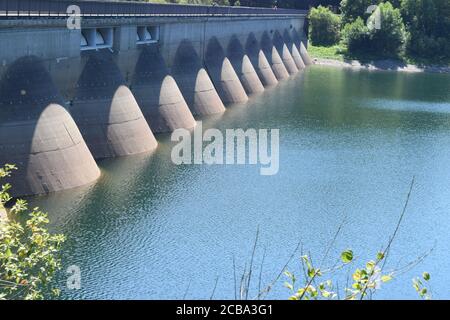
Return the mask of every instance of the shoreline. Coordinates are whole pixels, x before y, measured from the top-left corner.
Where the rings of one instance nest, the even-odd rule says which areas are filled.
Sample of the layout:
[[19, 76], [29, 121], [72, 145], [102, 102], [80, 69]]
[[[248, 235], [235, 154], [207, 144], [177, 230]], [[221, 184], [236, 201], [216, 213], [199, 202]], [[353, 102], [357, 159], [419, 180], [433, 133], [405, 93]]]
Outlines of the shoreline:
[[388, 59], [384, 60], [372, 61], [367, 63], [363, 63], [357, 60], [348, 60], [342, 61], [331, 59], [317, 58], [313, 58], [313, 64], [318, 65], [346, 68], [359, 69], [372, 70], [391, 71], [413, 73], [419, 73], [423, 72], [428, 73], [450, 73], [450, 67], [442, 66], [427, 66], [421, 67], [416, 65], [408, 64], [398, 61]]

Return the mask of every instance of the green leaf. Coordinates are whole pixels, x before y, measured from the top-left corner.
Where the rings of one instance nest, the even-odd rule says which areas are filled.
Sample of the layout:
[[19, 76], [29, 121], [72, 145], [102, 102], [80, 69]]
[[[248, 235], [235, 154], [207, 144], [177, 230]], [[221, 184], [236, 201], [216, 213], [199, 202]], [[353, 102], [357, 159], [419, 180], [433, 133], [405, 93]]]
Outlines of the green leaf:
[[348, 264], [349, 263], [353, 260], [353, 251], [351, 250], [347, 250], [343, 252], [342, 251], [341, 258], [343, 262], [344, 263]]
[[362, 270], [358, 269], [353, 273], [352, 278], [356, 281], [360, 281], [361, 277], [361, 271]]
[[290, 290], [293, 291], [293, 288], [292, 284], [285, 282], [284, 286]]
[[377, 260], [380, 261], [384, 259], [385, 255], [383, 252], [379, 252], [377, 255]]
[[366, 268], [369, 272], [373, 270], [375, 266], [375, 262], [374, 261], [370, 261], [366, 264]]
[[423, 274], [423, 278], [425, 281], [429, 281], [431, 277], [429, 273], [428, 272], [424, 272]]
[[385, 275], [381, 277], [382, 282], [386, 283], [392, 280], [392, 276], [388, 275]]

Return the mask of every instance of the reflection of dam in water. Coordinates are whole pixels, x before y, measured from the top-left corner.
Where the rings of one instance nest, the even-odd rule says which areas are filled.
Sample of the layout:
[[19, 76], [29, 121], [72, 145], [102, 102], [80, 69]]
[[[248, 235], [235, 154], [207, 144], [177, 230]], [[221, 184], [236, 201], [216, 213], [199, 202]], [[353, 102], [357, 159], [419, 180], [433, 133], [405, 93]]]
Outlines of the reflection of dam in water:
[[[154, 134], [173, 131], [179, 128], [193, 128], [196, 123], [194, 117], [224, 113], [227, 106], [245, 103], [250, 97], [296, 74], [311, 62], [304, 45], [306, 40], [304, 31], [306, 12], [300, 11], [242, 8], [139, 5], [140, 16], [134, 16], [127, 4], [116, 4], [115, 8], [131, 16], [123, 17], [82, 18], [81, 29], [67, 29], [66, 17], [59, 19], [42, 16], [37, 19], [0, 20], [0, 150], [0, 165], [14, 162], [19, 168], [11, 180], [15, 196], [47, 193], [72, 188], [91, 183], [101, 175], [95, 160], [150, 152], [158, 148]], [[79, 3], [82, 12], [96, 9], [94, 4]], [[61, 1], [58, 8], [50, 9], [65, 12], [65, 1]], [[170, 12], [174, 7], [179, 11], [176, 16]], [[150, 17], [157, 9], [160, 15]]]

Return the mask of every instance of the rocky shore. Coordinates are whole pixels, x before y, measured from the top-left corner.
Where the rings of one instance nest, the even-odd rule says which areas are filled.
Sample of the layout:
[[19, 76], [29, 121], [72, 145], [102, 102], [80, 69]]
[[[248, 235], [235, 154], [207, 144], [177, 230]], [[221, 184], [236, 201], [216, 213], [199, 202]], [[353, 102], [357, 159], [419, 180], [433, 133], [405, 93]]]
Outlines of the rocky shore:
[[419, 72], [438, 73], [450, 73], [450, 67], [446, 66], [418, 66], [404, 63], [399, 61], [387, 59], [388, 60], [381, 60], [365, 63], [355, 60], [351, 60], [341, 61], [329, 59], [315, 58], [313, 60], [314, 64], [346, 68], [362, 69], [373, 70], [379, 70], [394, 71], [415, 73]]

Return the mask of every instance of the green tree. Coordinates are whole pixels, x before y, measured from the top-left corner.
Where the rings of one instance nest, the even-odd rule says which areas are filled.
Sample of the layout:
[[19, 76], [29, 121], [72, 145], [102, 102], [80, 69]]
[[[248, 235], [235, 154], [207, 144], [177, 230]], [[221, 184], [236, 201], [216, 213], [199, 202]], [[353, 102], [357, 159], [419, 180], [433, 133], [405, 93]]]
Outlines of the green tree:
[[345, 25], [342, 33], [343, 35], [343, 41], [347, 46], [348, 51], [351, 53], [363, 53], [367, 51], [370, 46], [370, 40], [371, 38], [370, 31], [366, 25], [362, 18], [358, 17], [353, 23], [349, 23]]
[[440, 59], [449, 59], [450, 45], [450, 2], [447, 0], [402, 0], [401, 5], [401, 11], [409, 36], [407, 44], [407, 50], [409, 54], [416, 56], [437, 58]]
[[[404, 23], [399, 9], [394, 8], [390, 2], [380, 3], [378, 7], [380, 11], [378, 16], [381, 18], [380, 25], [381, 28], [374, 28], [371, 30], [372, 38], [371, 37], [372, 50], [373, 50], [383, 56], [397, 56], [403, 52], [406, 39], [406, 35]], [[378, 14], [375, 10], [368, 21], [377, 19]]]
[[343, 35], [344, 41], [347, 45], [349, 52], [358, 54], [363, 53], [368, 53], [385, 57], [397, 57], [403, 53], [407, 36], [401, 15], [399, 9], [394, 8], [390, 2], [386, 2], [380, 4], [368, 19], [368, 23], [366, 25], [363, 19], [359, 17], [353, 22], [344, 26]]
[[[49, 221], [46, 214], [42, 212], [37, 208], [28, 213], [28, 219], [23, 223], [12, 220], [0, 220], [0, 299], [20, 299], [33, 300], [46, 298], [44, 293], [48, 290], [57, 296], [60, 292], [51, 285], [55, 272], [61, 268], [61, 262], [58, 256], [61, 246], [65, 239], [61, 234], [51, 235], [46, 228]], [[27, 204], [24, 200], [16, 200], [10, 211], [14, 218], [20, 219], [28, 210]], [[11, 187], [9, 184], [4, 184], [0, 192], [0, 207], [12, 200], [8, 192]], [[0, 169], [0, 179], [9, 177], [15, 166], [7, 165]]]
[[325, 7], [320, 6], [317, 8], [312, 8], [309, 15], [310, 23], [310, 36], [311, 40], [314, 45], [320, 45], [327, 46], [335, 44], [339, 41], [340, 33], [340, 24], [341, 20], [339, 15], [335, 14]]
[[367, 10], [371, 5], [379, 3], [377, 0], [342, 0], [341, 3], [342, 20], [343, 24], [351, 23], [355, 21], [359, 17], [365, 19], [368, 15]]

